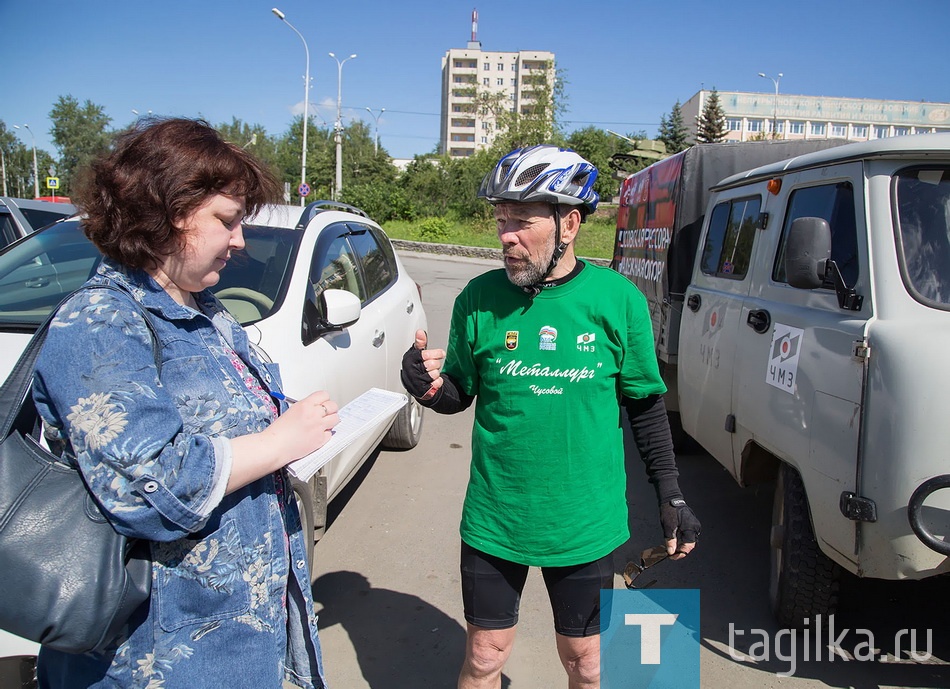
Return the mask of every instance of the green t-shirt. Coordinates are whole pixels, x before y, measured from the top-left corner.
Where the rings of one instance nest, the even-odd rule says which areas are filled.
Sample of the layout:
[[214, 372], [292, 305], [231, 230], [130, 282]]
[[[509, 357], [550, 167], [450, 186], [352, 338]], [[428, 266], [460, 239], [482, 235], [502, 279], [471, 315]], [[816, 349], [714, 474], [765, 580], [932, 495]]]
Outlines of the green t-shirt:
[[504, 270], [491, 271], [471, 280], [455, 302], [444, 369], [467, 394], [476, 396], [471, 469], [460, 529], [462, 539], [471, 546], [492, 555], [531, 566], [566, 566], [590, 562], [606, 555], [628, 539], [620, 395], [636, 398], [665, 393], [654, 350], [651, 322], [645, 298], [627, 278], [609, 269], [586, 264], [577, 276], [561, 286], [546, 288], [533, 300], [508, 280]]

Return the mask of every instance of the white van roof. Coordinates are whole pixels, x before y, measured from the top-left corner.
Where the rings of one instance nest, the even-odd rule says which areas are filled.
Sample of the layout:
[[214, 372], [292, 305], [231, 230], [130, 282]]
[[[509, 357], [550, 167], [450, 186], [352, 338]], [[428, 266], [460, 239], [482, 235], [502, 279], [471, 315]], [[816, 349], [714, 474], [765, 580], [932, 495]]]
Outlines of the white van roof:
[[726, 178], [710, 189], [715, 190], [725, 189], [754, 181], [808, 168], [820, 167], [849, 161], [876, 158], [895, 158], [919, 155], [932, 155], [942, 160], [950, 159], [950, 133], [936, 133], [899, 136], [854, 143], [805, 154], [782, 161], [761, 166]]

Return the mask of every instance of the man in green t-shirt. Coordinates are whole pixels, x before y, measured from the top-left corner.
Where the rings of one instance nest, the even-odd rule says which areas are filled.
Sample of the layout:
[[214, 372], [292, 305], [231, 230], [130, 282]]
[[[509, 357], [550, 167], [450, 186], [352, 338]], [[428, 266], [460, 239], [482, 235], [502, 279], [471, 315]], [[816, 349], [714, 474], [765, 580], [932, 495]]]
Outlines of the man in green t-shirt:
[[666, 392], [654, 352], [651, 322], [645, 299], [632, 283], [615, 271], [585, 263], [574, 256], [574, 241], [580, 226], [597, 205], [596, 168], [574, 152], [549, 145], [512, 151], [486, 176], [477, 195], [492, 202], [505, 266], [472, 279], [455, 301], [447, 350], [427, 349], [427, 335], [421, 330], [403, 360], [402, 379], [408, 391], [438, 413], [457, 413], [475, 401], [471, 470], [460, 527], [462, 591], [467, 628], [466, 653], [458, 688], [501, 687], [501, 672], [513, 645], [520, 598], [529, 567], [540, 566], [554, 610], [557, 647], [572, 689], [599, 687], [600, 589], [613, 587], [613, 551], [629, 539], [621, 420], [626, 415], [658, 500], [669, 557], [679, 560], [693, 549], [701, 527], [679, 489], [671, 436], [662, 395]]

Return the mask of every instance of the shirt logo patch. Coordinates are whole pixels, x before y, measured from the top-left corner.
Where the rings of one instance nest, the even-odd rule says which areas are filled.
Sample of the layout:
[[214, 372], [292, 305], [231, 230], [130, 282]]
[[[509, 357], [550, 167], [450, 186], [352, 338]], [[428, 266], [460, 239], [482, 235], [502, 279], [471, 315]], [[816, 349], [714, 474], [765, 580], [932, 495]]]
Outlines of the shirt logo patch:
[[518, 339], [519, 331], [507, 331], [505, 339], [505, 346], [507, 350], [513, 350], [517, 349], [518, 343]]
[[587, 352], [591, 352], [595, 351], [595, 347], [594, 343], [596, 338], [596, 333], [585, 333], [578, 336], [576, 340], [578, 351]]
[[551, 326], [543, 326], [540, 331], [539, 336], [539, 348], [542, 350], [547, 350], [552, 351], [556, 349], [557, 330]]

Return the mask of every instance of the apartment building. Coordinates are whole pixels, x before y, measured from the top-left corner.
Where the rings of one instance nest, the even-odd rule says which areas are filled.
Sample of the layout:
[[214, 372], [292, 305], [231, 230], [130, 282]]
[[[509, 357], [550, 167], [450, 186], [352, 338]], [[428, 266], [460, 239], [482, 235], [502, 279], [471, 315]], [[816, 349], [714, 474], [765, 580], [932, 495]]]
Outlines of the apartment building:
[[[768, 93], [717, 91], [726, 118], [728, 141], [744, 141], [771, 137], [773, 130], [778, 139], [840, 138], [859, 141], [919, 133], [943, 132], [950, 131], [950, 103], [827, 97]], [[684, 124], [690, 129], [690, 136], [695, 135], [697, 118], [703, 110], [712, 91], [700, 90], [682, 106]]]
[[540, 77], [548, 84], [553, 85], [555, 76], [555, 53], [543, 51], [520, 51], [514, 52], [484, 51], [474, 36], [465, 49], [449, 49], [442, 59], [442, 86], [440, 140], [440, 152], [447, 153], [452, 157], [468, 157], [478, 150], [490, 146], [497, 132], [494, 113], [479, 113], [475, 107], [476, 93], [500, 94], [500, 103], [511, 112], [527, 112], [535, 102], [535, 85]]

